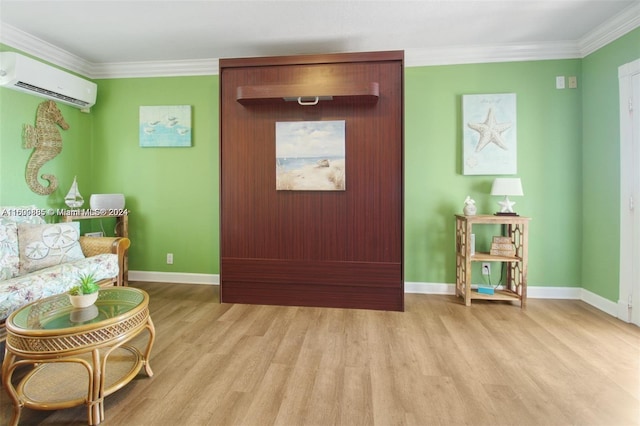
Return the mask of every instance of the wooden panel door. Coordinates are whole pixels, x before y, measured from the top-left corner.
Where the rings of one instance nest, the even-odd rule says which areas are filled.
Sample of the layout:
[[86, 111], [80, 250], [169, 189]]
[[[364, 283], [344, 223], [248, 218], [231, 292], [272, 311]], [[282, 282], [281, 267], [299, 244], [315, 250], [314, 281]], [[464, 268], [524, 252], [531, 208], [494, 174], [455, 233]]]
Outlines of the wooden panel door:
[[[276, 58], [270, 58], [221, 60], [221, 142], [220, 146], [221, 176], [221, 302], [364, 308], [403, 311], [404, 289], [403, 274], [403, 52], [383, 52], [371, 54], [346, 54]], [[345, 120], [345, 153], [346, 189], [342, 191], [276, 191], [275, 122]], [[323, 87], [327, 90], [343, 90], [341, 95], [313, 106], [304, 106], [277, 98], [277, 90], [321, 92]], [[256, 99], [246, 99], [247, 93], [256, 93]], [[276, 94], [259, 98], [265, 91]], [[351, 96], [347, 87], [355, 88]]]

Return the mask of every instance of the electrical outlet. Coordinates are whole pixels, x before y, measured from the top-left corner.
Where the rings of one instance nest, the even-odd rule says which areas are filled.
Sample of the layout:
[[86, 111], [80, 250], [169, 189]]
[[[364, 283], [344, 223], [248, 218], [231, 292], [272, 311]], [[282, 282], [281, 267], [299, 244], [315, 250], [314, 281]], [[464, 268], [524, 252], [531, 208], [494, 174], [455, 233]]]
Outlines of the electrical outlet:
[[483, 262], [482, 265], [482, 275], [491, 275], [491, 264], [487, 262]]
[[173, 264], [173, 253], [167, 253], [166, 258], [166, 263], [169, 264]]

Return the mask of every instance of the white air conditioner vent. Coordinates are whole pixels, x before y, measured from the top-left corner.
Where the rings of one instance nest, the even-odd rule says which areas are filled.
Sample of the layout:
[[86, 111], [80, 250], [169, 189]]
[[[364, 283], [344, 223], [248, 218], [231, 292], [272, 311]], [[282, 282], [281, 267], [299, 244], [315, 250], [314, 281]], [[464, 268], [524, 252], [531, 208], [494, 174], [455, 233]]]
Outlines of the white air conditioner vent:
[[24, 92], [56, 101], [82, 109], [88, 109], [96, 103], [97, 85], [92, 82], [14, 52], [0, 52], [0, 86]]
[[67, 103], [76, 105], [84, 108], [90, 106], [89, 102], [77, 99], [64, 95], [64, 94], [51, 91], [44, 88], [37, 87], [21, 81], [17, 81], [15, 85], [19, 87], [23, 88], [27, 91], [32, 92], [37, 92], [48, 98], [53, 98], [61, 101]]

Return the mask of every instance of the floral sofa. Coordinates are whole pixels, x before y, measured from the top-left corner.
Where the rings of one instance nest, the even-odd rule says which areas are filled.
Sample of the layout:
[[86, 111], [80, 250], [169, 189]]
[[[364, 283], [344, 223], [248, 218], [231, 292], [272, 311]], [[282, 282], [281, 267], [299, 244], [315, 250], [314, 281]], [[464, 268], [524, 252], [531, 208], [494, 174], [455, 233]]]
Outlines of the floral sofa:
[[123, 274], [124, 255], [130, 244], [128, 238], [110, 237], [79, 237], [79, 222], [47, 224], [42, 217], [37, 215], [40, 211], [33, 206], [25, 207], [0, 207], [0, 343], [6, 336], [5, 321], [12, 312], [29, 303], [48, 296], [64, 293], [76, 284], [79, 276], [92, 274], [101, 286], [125, 285]]

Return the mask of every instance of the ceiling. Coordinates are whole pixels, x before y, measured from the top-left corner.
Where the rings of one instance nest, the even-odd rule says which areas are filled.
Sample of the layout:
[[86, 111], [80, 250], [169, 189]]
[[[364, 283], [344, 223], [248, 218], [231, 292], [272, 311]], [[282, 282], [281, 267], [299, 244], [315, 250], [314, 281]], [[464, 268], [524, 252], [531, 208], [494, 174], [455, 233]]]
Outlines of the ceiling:
[[548, 1], [508, 0], [498, 1], [480, 0], [364, 1], [360, 0], [334, 1], [309, 0], [303, 1], [113, 1], [90, 0], [78, 1], [50, 0], [46, 1], [2, 0], [0, 6], [1, 42], [12, 45], [6, 39], [27, 38], [45, 43], [73, 56], [95, 68], [107, 64], [200, 60], [221, 58], [364, 51], [395, 50], [435, 55], [462, 48], [511, 51], [521, 49], [558, 49], [580, 51], [580, 43], [599, 28], [624, 23], [633, 27], [640, 25], [640, 0], [558, 0]]

